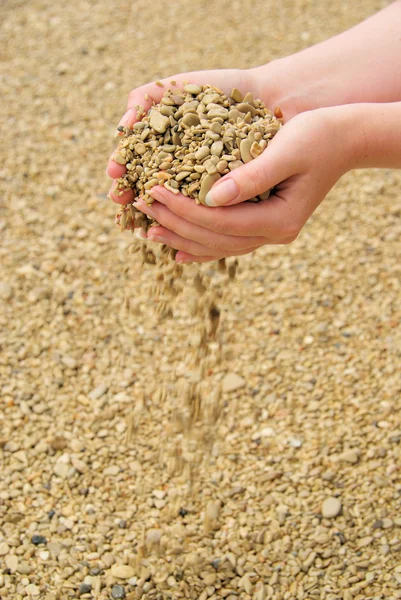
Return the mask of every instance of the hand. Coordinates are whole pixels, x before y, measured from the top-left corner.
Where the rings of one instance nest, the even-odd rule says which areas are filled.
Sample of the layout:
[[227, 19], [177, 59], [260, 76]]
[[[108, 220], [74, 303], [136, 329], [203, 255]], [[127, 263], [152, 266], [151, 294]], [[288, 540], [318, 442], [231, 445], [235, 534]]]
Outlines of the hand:
[[[246, 254], [265, 244], [286, 244], [295, 240], [305, 223], [335, 183], [350, 166], [354, 147], [344, 134], [348, 127], [348, 113], [345, 107], [319, 109], [300, 114], [287, 123], [278, 133], [262, 155], [222, 178], [212, 189], [211, 199], [217, 208], [210, 208], [200, 205], [182, 195], [175, 195], [159, 185], [149, 192], [156, 201], [150, 206], [139, 200], [134, 205], [144, 213], [154, 218], [160, 225], [149, 229], [148, 238], [168, 245], [179, 250], [176, 256], [177, 262], [204, 262], [226, 257]], [[269, 199], [258, 203], [243, 203], [247, 199], [273, 187], [276, 191]]]
[[[283, 59], [254, 69], [244, 70], [235, 69], [206, 71], [179, 74], [162, 80], [163, 87], [153, 82], [131, 91], [128, 99], [127, 110], [118, 125], [131, 127], [137, 120], [137, 112], [135, 106], [143, 106], [146, 113], [151, 108], [152, 104], [160, 101], [166, 89], [174, 87], [183, 87], [185, 82], [214, 85], [228, 95], [234, 87], [245, 93], [252, 92], [254, 96], [261, 99], [267, 107], [273, 110], [278, 106], [282, 109], [284, 122], [302, 111], [316, 108], [316, 101], [313, 96], [309, 95], [305, 82], [299, 83], [296, 91], [294, 92], [294, 82], [292, 78], [293, 69], [291, 59], [284, 66]], [[125, 166], [119, 165], [110, 157], [106, 173], [113, 179], [121, 177], [126, 171]], [[109, 195], [116, 203], [125, 204], [133, 201], [133, 194], [131, 190], [120, 196], [114, 195], [115, 184], [113, 184]], [[299, 82], [299, 77], [294, 79]]]

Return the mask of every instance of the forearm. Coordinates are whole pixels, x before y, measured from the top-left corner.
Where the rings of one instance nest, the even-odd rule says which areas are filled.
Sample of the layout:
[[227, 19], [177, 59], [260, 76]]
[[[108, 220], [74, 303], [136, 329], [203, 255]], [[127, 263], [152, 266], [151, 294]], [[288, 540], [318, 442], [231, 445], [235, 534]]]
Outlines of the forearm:
[[273, 94], [273, 102], [284, 106], [288, 105], [290, 113], [295, 99], [300, 95], [300, 102], [306, 104], [301, 110], [360, 102], [391, 102], [401, 100], [401, 0], [397, 0], [385, 9], [349, 30], [289, 57], [277, 60], [256, 69], [261, 79], [261, 84], [267, 91], [271, 86]]
[[401, 101], [392, 103], [377, 103], [357, 104], [340, 107], [338, 127], [342, 128], [347, 146], [345, 153], [348, 162], [347, 170], [358, 168], [401, 168]]

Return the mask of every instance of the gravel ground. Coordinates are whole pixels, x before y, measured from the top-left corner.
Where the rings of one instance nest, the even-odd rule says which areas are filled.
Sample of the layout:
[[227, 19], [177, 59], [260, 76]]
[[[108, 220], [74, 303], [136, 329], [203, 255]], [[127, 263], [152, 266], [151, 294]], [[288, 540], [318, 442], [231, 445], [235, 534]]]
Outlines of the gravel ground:
[[[172, 477], [159, 442], [169, 436], [176, 378], [190, 381], [200, 376], [190, 360], [197, 343], [196, 321], [182, 300], [173, 319], [161, 318], [149, 307], [155, 270], [127, 252], [132, 238], [115, 227], [104, 168], [113, 144], [112, 136], [131, 87], [184, 70], [214, 67], [248, 67], [300, 49], [350, 27], [387, 3], [373, 0], [327, 3], [310, 0], [261, 1], [206, 0], [195, 8], [193, 2], [97, 1], [6, 0], [2, 5], [1, 56], [1, 119], [4, 131], [0, 168], [0, 365], [1, 383], [0, 446], [0, 598], [60, 600], [76, 598], [279, 600], [401, 599], [401, 572], [400, 251], [401, 175], [391, 171], [360, 171], [344, 176], [292, 246], [266, 248], [240, 260], [238, 274], [221, 306], [225, 347], [221, 363], [210, 361], [202, 379], [207, 394], [223, 383], [223, 414], [216, 427], [212, 451], [195, 472]], [[133, 438], [127, 442], [127, 419]]]

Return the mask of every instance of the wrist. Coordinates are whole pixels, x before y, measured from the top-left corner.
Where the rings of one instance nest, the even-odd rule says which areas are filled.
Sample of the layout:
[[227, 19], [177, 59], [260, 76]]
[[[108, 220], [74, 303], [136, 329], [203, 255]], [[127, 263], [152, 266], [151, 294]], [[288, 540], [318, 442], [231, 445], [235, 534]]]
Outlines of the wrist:
[[333, 118], [334, 129], [337, 133], [335, 137], [339, 142], [337, 151], [342, 153], [341, 159], [343, 172], [361, 168], [401, 168], [401, 137], [400, 133], [401, 113], [401, 101], [392, 103], [371, 103], [353, 104], [330, 108], [325, 110], [332, 114]]
[[319, 71], [318, 64], [313, 60], [314, 46], [306, 51], [275, 60], [252, 70], [255, 81], [255, 85], [261, 97], [265, 98], [270, 108], [280, 107], [286, 121], [303, 112], [333, 105], [327, 100], [330, 95], [334, 96], [332, 89], [333, 85]]

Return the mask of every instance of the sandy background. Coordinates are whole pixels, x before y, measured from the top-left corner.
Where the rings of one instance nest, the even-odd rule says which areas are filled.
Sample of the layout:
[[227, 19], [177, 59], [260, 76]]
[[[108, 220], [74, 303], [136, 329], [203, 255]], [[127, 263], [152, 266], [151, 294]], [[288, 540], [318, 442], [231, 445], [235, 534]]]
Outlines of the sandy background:
[[[228, 372], [242, 376], [245, 386], [225, 395], [226, 418], [219, 429], [214, 457], [197, 476], [194, 495], [188, 492], [185, 479], [170, 479], [157, 451], [174, 399], [162, 402], [153, 391], [161, 386], [171, 392], [176, 372], [185, 376], [193, 321], [183, 306], [174, 320], [159, 319], [152, 309], [150, 287], [155, 273], [126, 252], [132, 238], [114, 227], [114, 207], [106, 199], [109, 183], [103, 171], [114, 144], [113, 133], [132, 87], [181, 71], [222, 67], [250, 67], [296, 51], [349, 28], [387, 4], [381, 1], [321, 2], [310, 0], [263, 0], [89, 2], [3, 1], [1, 6], [0, 59], [2, 145], [0, 167], [0, 597], [10, 599], [129, 598], [219, 598], [256, 600], [401, 598], [400, 239], [400, 172], [363, 170], [343, 177], [291, 247], [265, 248], [243, 259], [223, 316], [229, 343], [225, 361], [206, 375], [212, 389]], [[215, 532], [204, 535], [204, 513], [211, 502], [221, 506]], [[333, 519], [322, 519], [322, 502], [331, 496], [341, 501], [341, 514]], [[126, 420], [136, 406], [139, 426], [132, 444], [126, 444]], [[152, 545], [152, 530], [161, 530], [161, 546]]]

